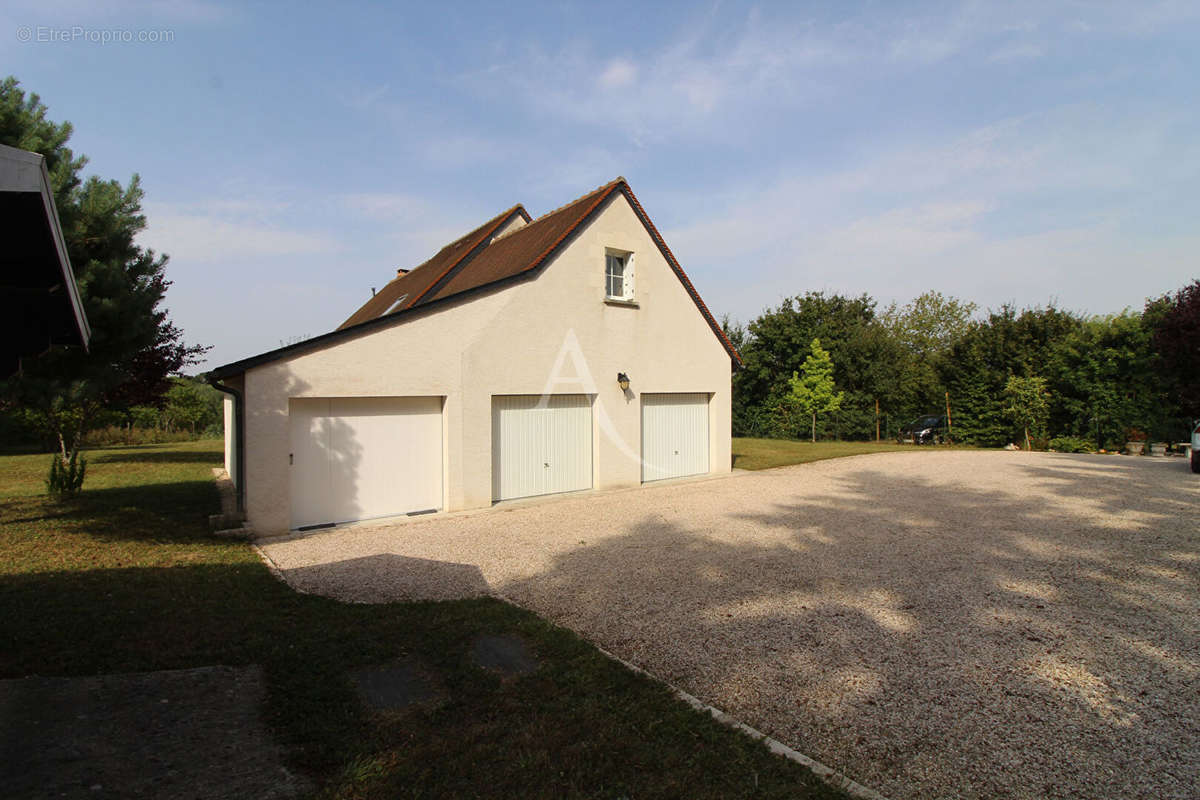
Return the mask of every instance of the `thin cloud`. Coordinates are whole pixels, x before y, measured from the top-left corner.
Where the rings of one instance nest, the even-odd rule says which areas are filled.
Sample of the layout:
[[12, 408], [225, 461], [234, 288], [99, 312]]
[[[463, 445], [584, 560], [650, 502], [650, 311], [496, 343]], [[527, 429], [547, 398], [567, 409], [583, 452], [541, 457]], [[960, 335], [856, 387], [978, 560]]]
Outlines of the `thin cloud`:
[[341, 195], [337, 200], [350, 211], [373, 219], [391, 222], [425, 216], [429, 213], [430, 209], [428, 202], [422, 198], [406, 193], [373, 192], [375, 193], [353, 193]]
[[599, 85], [605, 89], [612, 89], [627, 86], [636, 80], [638, 72], [636, 64], [627, 59], [619, 58], [611, 61], [598, 78]]
[[138, 239], [145, 245], [170, 255], [175, 262], [202, 263], [226, 263], [252, 257], [279, 257], [307, 254], [336, 252], [340, 247], [338, 240], [330, 235], [233, 219], [222, 213], [201, 213], [179, 210], [168, 205], [151, 205], [147, 207], [148, 228]]
[[1045, 45], [1040, 43], [1024, 41], [1007, 44], [1000, 47], [991, 53], [988, 60], [994, 63], [1005, 63], [1032, 60], [1040, 58], [1046, 55], [1047, 49]]
[[[721, 299], [712, 305], [746, 318], [783, 296], [822, 287], [855, 292], [866, 286], [881, 300], [906, 300], [930, 288], [950, 290], [986, 306], [1007, 299], [1042, 303], [1050, 294], [1069, 298], [1094, 312], [1115, 311], [1173, 287], [1179, 275], [1196, 273], [1198, 236], [1161, 237], [1140, 230], [1138, 215], [1152, 215], [1156, 203], [1169, 203], [1171, 187], [1185, 187], [1200, 171], [1200, 151], [1186, 145], [1187, 127], [1168, 113], [1129, 120], [1088, 105], [996, 122], [938, 146], [899, 150], [861, 162], [851, 169], [821, 174], [789, 174], [763, 186], [730, 190], [707, 198], [711, 211], [666, 234], [672, 246], [702, 286]], [[725, 266], [749, 261], [757, 264], [753, 293]], [[1138, 293], [1127, 295], [1128, 280], [1094, 280], [1084, 276], [1127, 275], [1132, 265], [1138, 265]]]

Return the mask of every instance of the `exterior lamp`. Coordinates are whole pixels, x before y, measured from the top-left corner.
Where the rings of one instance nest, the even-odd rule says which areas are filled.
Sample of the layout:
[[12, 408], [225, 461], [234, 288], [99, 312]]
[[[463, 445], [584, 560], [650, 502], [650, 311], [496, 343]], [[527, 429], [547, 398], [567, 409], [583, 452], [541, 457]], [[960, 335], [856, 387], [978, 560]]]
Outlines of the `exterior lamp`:
[[617, 376], [617, 383], [622, 391], [627, 391], [630, 384], [630, 380], [627, 374], [619, 372]]

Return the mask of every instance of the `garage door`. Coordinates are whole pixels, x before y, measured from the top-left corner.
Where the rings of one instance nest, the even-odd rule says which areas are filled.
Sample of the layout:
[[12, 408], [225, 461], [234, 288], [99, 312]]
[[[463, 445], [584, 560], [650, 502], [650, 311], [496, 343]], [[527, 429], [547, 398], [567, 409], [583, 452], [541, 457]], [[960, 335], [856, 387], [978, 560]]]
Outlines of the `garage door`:
[[708, 393], [676, 393], [672, 394], [642, 394], [642, 481], [646, 482], [709, 472]]
[[512, 396], [493, 396], [493, 499], [500, 500], [586, 489], [592, 487], [592, 413], [590, 397], [586, 395]]
[[291, 447], [291, 519], [293, 529], [437, 509], [442, 506], [442, 400], [438, 397], [383, 397], [379, 398], [344, 398], [292, 399], [289, 404]]

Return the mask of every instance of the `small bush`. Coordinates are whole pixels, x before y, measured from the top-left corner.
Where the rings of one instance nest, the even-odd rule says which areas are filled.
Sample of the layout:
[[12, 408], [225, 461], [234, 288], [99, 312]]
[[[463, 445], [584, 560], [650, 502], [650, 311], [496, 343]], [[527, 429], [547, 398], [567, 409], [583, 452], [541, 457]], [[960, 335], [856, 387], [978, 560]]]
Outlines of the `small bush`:
[[52, 458], [49, 474], [46, 481], [47, 493], [52, 496], [61, 499], [76, 495], [80, 490], [86, 474], [86, 459], [80, 457], [78, 450], [74, 450], [68, 460], [63, 459], [61, 455], [55, 454]]
[[1095, 452], [1095, 448], [1088, 440], [1078, 437], [1055, 437], [1049, 441], [1049, 448], [1054, 451], [1066, 453], [1090, 453]]
[[1125, 442], [1145, 442], [1148, 438], [1148, 434], [1144, 431], [1137, 428], [1127, 428], [1125, 431]]

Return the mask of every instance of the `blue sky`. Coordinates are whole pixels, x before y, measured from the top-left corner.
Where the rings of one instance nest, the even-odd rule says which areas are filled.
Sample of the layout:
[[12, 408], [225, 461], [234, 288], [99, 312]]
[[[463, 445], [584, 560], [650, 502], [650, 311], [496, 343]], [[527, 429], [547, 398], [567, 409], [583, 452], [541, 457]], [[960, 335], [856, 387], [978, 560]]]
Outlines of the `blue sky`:
[[[1192, 2], [1070, 3], [498, 4], [335, 4], [326, 11], [294, 3], [102, 0], [15, 2], [0, 9], [0, 53], [5, 69], [50, 105], [50, 117], [75, 124], [74, 146], [104, 178], [142, 175], [149, 226], [143, 242], [171, 255], [168, 306], [190, 342], [213, 345], [209, 367], [335, 328], [400, 266], [416, 266], [444, 244], [518, 201], [537, 215], [624, 174], [714, 312], [747, 320], [782, 298], [809, 290], [873, 294], [884, 306], [934, 288], [990, 307], [1047, 303], [1093, 313], [1117, 312], [1200, 277], [1200, 4]], [[134, 41], [95, 42], [104, 31], [129, 31]]]

